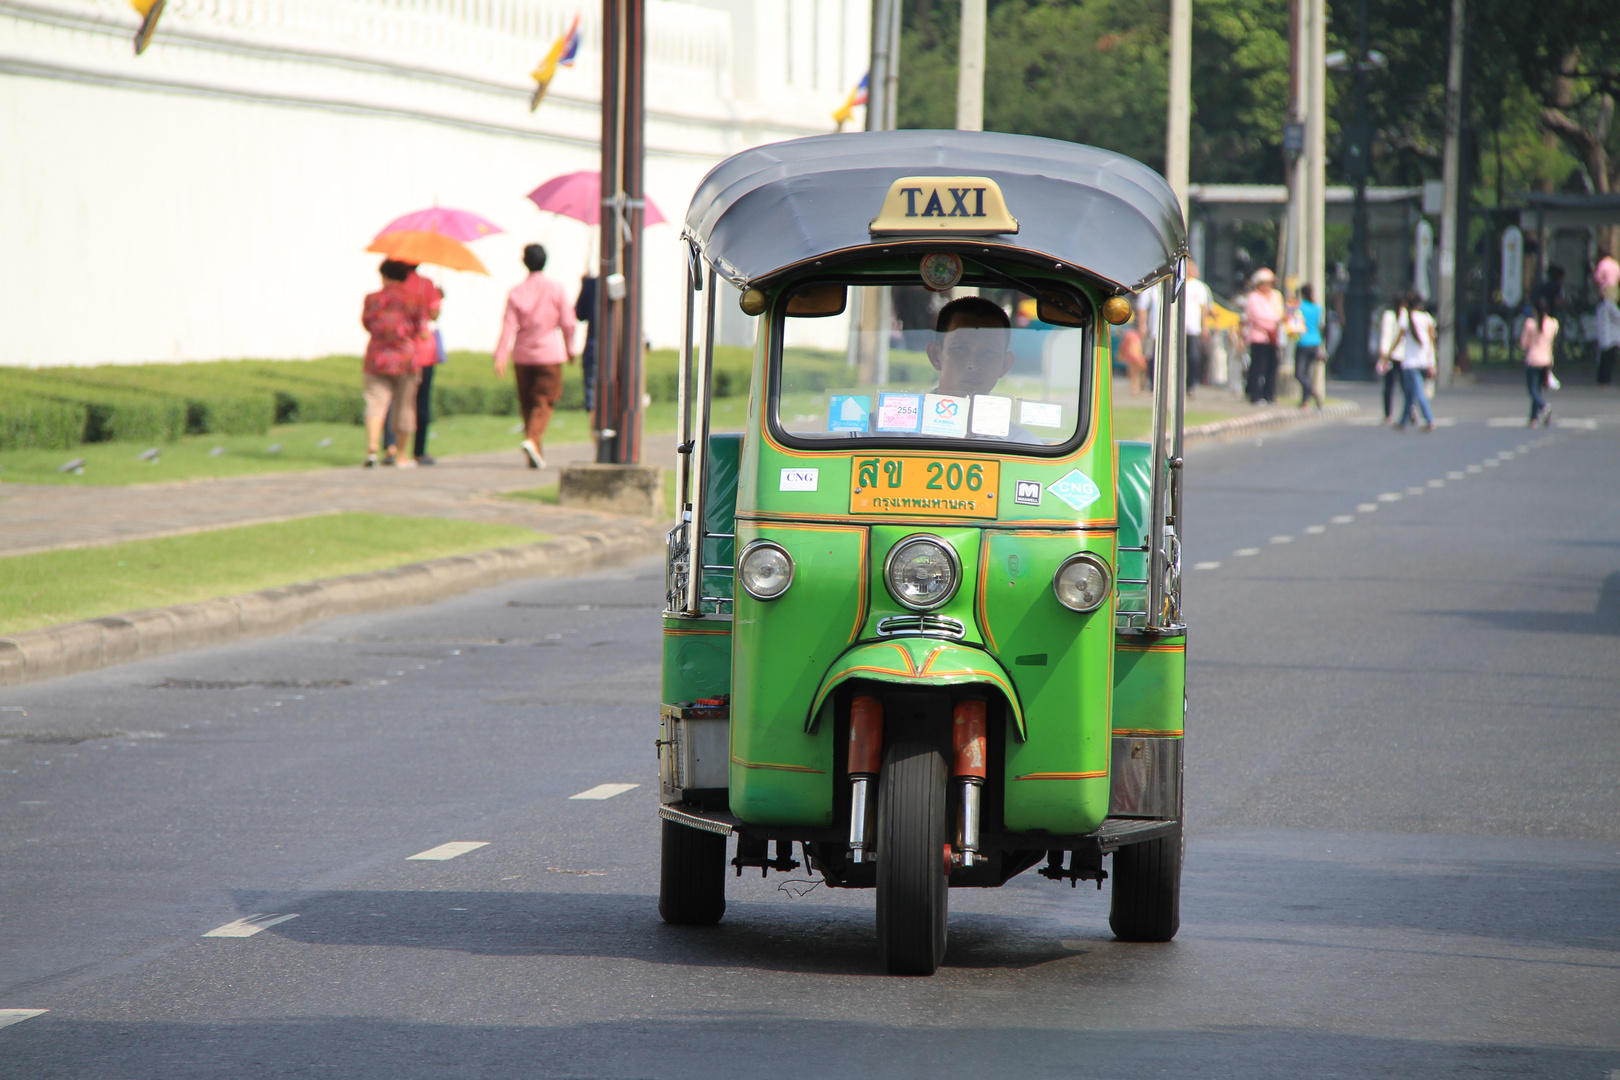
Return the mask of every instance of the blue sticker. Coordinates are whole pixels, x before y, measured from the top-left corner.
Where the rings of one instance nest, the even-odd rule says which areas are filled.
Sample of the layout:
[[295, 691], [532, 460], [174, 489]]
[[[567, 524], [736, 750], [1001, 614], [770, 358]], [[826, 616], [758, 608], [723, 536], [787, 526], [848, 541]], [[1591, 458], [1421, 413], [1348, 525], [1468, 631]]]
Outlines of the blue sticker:
[[827, 431], [853, 431], [866, 432], [869, 427], [871, 404], [871, 397], [864, 395], [831, 395]]
[[1074, 469], [1057, 481], [1048, 486], [1046, 490], [1072, 507], [1076, 511], [1081, 511], [1101, 497], [1101, 492], [1095, 483], [1078, 469]]

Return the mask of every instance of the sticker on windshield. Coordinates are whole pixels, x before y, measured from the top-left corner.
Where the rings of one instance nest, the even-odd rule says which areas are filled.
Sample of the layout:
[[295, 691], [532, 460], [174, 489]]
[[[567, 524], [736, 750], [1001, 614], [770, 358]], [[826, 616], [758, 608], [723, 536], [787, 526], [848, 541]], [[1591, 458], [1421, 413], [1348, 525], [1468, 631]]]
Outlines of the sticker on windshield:
[[1008, 397], [989, 395], [973, 395], [972, 403], [971, 430], [973, 434], [997, 438], [1006, 438], [1010, 430], [1012, 401]]
[[780, 475], [780, 484], [779, 491], [814, 492], [818, 490], [819, 468], [782, 468]]
[[1047, 487], [1047, 491], [1057, 497], [1077, 511], [1084, 509], [1101, 497], [1101, 492], [1095, 483], [1078, 469], [1073, 469], [1066, 475]]
[[1059, 428], [1063, 426], [1061, 404], [1033, 401], [1022, 401], [1020, 405], [1019, 424], [1036, 427]]
[[918, 432], [921, 424], [922, 395], [899, 393], [882, 393], [879, 400], [877, 429], [882, 432]]
[[921, 434], [960, 438], [967, 435], [969, 398], [935, 394], [926, 394], [924, 398]]
[[827, 431], [831, 432], [844, 431], [866, 432], [870, 427], [871, 397], [864, 395], [849, 395], [833, 394], [830, 399]]

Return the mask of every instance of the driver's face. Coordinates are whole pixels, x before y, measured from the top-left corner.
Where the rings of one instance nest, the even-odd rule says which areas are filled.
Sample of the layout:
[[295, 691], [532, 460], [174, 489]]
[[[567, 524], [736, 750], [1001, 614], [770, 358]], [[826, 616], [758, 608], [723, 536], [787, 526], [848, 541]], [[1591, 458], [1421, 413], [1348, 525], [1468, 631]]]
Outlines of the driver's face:
[[926, 351], [931, 363], [940, 374], [938, 392], [955, 396], [989, 393], [1010, 368], [1015, 356], [1008, 349], [1009, 331], [1000, 325], [970, 318], [957, 317], [941, 339], [927, 344]]

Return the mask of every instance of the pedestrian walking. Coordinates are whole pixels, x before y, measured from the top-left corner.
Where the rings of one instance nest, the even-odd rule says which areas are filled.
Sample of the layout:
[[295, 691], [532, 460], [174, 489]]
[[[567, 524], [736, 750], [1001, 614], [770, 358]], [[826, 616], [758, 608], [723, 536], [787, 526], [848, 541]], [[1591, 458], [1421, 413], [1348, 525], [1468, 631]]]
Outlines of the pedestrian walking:
[[1275, 276], [1270, 269], [1262, 267], [1253, 274], [1244, 306], [1244, 337], [1249, 353], [1249, 367], [1246, 384], [1246, 395], [1249, 403], [1275, 403], [1279, 344], [1285, 313], [1284, 297], [1274, 288]]
[[1396, 350], [1402, 342], [1402, 318], [1406, 309], [1406, 293], [1394, 295], [1390, 306], [1381, 313], [1378, 337], [1378, 359], [1374, 366], [1375, 373], [1382, 378], [1382, 400], [1384, 424], [1393, 424], [1393, 395], [1401, 380], [1401, 367]]
[[1300, 332], [1295, 343], [1295, 375], [1301, 387], [1300, 408], [1305, 408], [1313, 401], [1319, 410], [1324, 403], [1316, 390], [1317, 365], [1321, 362], [1323, 340], [1321, 331], [1323, 308], [1315, 302], [1311, 285], [1305, 284], [1299, 287], [1299, 302], [1297, 308], [1297, 322]]
[[418, 344], [416, 365], [419, 375], [415, 402], [416, 424], [413, 447], [415, 460], [422, 465], [434, 465], [437, 461], [426, 451], [432, 414], [431, 398], [434, 373], [443, 358], [442, 342], [437, 330], [432, 324], [438, 319], [444, 293], [434, 282], [418, 273], [418, 267], [412, 265], [405, 284], [423, 310], [423, 331]]
[[542, 274], [548, 256], [540, 244], [530, 244], [523, 249], [523, 261], [529, 275], [509, 293], [501, 334], [493, 357], [496, 376], [504, 378], [509, 359], [513, 365], [525, 433], [521, 447], [530, 468], [544, 468], [543, 435], [564, 388], [562, 365], [574, 361], [573, 344], [576, 322], [573, 307], [567, 302], [562, 285]]
[[1549, 313], [1546, 297], [1538, 295], [1534, 302], [1533, 314], [1525, 320], [1520, 334], [1519, 343], [1525, 354], [1526, 383], [1530, 399], [1529, 427], [1533, 427], [1539, 422], [1544, 426], [1549, 426], [1552, 412], [1546, 401], [1545, 392], [1549, 384], [1553, 359], [1553, 347], [1559, 331], [1559, 321]]
[[1424, 417], [1425, 431], [1434, 431], [1432, 411], [1425, 392], [1424, 381], [1435, 366], [1435, 321], [1423, 308], [1420, 299], [1414, 294], [1407, 294], [1398, 317], [1400, 343], [1394, 358], [1398, 360], [1403, 394], [1403, 410], [1396, 430], [1403, 430], [1414, 421], [1414, 404]]
[[1213, 303], [1213, 295], [1207, 284], [1201, 279], [1196, 263], [1189, 258], [1186, 263], [1186, 279], [1184, 289], [1187, 397], [1194, 398], [1196, 387], [1204, 381], [1211, 345], [1211, 331], [1210, 308]]
[[418, 300], [405, 285], [410, 271], [406, 264], [390, 259], [380, 265], [383, 287], [365, 298], [361, 322], [370, 335], [364, 361], [364, 403], [367, 444], [366, 468], [376, 466], [385, 421], [390, 421], [395, 438], [385, 449], [389, 462], [404, 468], [415, 466], [414, 457], [402, 456], [400, 449], [415, 433], [416, 363], [425, 314]]
[[1134, 396], [1142, 394], [1148, 367], [1148, 361], [1144, 348], [1144, 336], [1140, 327], [1144, 317], [1138, 309], [1133, 312], [1132, 318], [1122, 327], [1119, 355], [1126, 368], [1130, 394]]
[[585, 408], [594, 415], [594, 394], [596, 382], [597, 340], [597, 325], [596, 308], [598, 299], [599, 277], [588, 273], [582, 276], [579, 292], [573, 308], [576, 322], [586, 324], [586, 335], [580, 356]]
[[1614, 371], [1620, 364], [1620, 307], [1612, 295], [1604, 295], [1597, 306], [1596, 315], [1596, 331], [1598, 356], [1596, 382], [1599, 387], [1607, 388], [1611, 386]]

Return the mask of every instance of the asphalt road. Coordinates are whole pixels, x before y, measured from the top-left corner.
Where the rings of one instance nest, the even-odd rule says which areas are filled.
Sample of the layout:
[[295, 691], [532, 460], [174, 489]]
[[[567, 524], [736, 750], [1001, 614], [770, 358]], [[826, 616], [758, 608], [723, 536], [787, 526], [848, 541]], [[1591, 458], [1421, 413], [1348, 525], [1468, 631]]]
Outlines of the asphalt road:
[[[320, 623], [295, 634], [0, 693], [0, 1011], [48, 1010], [0, 1029], [0, 1078], [368, 1077], [666, 1077], [1028, 1075], [1103, 1077], [1614, 1077], [1620, 1064], [1620, 397], [1563, 392], [1560, 418], [1587, 422], [1531, 432], [1512, 426], [1523, 397], [1505, 388], [1450, 395], [1438, 411], [1453, 422], [1430, 436], [1341, 422], [1189, 453], [1189, 831], [1181, 934], [1172, 945], [1121, 945], [1106, 930], [1107, 894], [1024, 875], [1001, 890], [954, 891], [947, 965], [931, 980], [880, 975], [868, 893], [834, 894], [799, 875], [733, 880], [726, 920], [713, 930], [666, 928], [655, 917], [659, 566], [651, 562], [581, 580], [518, 583], [425, 608]], [[407, 858], [453, 841], [486, 844], [447, 860]], [[606, 798], [570, 798], [602, 784], [639, 785]]]

